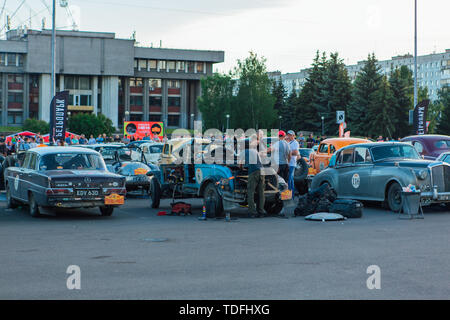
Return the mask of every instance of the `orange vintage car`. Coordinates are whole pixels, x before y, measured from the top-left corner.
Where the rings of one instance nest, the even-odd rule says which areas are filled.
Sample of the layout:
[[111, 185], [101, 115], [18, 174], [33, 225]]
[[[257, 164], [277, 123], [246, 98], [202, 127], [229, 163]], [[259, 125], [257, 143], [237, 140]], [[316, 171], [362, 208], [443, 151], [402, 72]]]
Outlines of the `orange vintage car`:
[[317, 152], [310, 154], [310, 174], [316, 174], [325, 169], [328, 165], [330, 159], [334, 152], [346, 146], [353, 144], [372, 142], [372, 141], [364, 139], [356, 138], [330, 138], [322, 141], [319, 146]]

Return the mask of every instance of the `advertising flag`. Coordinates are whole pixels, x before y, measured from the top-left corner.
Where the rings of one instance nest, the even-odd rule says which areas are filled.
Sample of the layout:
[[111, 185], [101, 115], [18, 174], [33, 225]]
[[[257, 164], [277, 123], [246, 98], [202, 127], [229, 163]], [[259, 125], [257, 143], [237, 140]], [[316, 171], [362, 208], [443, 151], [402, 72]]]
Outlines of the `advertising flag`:
[[67, 117], [67, 111], [69, 95], [69, 91], [63, 91], [57, 93], [53, 98], [50, 107], [50, 138], [49, 136], [50, 143], [55, 142], [59, 140], [64, 141], [65, 137]]
[[427, 127], [426, 123], [428, 107], [430, 100], [426, 99], [419, 102], [415, 108], [413, 117], [414, 129], [415, 134], [419, 135], [423, 135], [427, 133]]

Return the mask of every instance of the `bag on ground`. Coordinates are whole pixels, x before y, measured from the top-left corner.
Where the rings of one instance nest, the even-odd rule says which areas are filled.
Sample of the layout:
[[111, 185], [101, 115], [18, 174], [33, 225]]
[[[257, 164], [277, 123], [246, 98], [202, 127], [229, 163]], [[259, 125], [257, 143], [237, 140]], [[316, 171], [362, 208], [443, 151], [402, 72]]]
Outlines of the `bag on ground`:
[[349, 218], [358, 218], [362, 217], [363, 205], [361, 202], [355, 200], [351, 200], [339, 199], [334, 201], [330, 208], [330, 212], [341, 214], [343, 216]]

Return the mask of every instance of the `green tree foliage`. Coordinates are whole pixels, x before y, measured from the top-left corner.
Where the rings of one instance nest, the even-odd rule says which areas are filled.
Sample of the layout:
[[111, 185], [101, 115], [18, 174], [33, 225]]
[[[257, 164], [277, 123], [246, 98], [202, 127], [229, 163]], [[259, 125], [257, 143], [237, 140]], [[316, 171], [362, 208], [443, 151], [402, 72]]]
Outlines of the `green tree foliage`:
[[321, 130], [321, 119], [316, 109], [316, 105], [320, 103], [320, 88], [322, 85], [324, 77], [326, 65], [326, 56], [324, 52], [321, 57], [317, 50], [311, 69], [304, 85], [299, 95], [296, 111], [296, 119], [295, 123], [298, 129], [313, 131], [317, 132]]
[[437, 126], [437, 133], [441, 134], [450, 135], [450, 87], [443, 87], [439, 92], [439, 101], [442, 105], [442, 111], [441, 116], [439, 120], [439, 124]]
[[343, 60], [338, 57], [338, 53], [332, 53], [327, 61], [323, 65], [323, 76], [319, 82], [318, 80], [318, 90], [314, 105], [318, 115], [324, 118], [324, 130], [326, 135], [338, 135], [338, 126], [336, 123], [336, 111], [341, 110], [346, 111], [351, 99], [351, 83]]
[[389, 82], [392, 92], [394, 100], [393, 112], [391, 116], [394, 127], [391, 137], [398, 138], [406, 136], [410, 133], [412, 128], [409, 124], [409, 110], [413, 109], [413, 103], [411, 94], [413, 91], [412, 82], [412, 74], [408, 67], [402, 66], [391, 71]]
[[368, 58], [360, 72], [355, 79], [351, 104], [349, 105], [347, 114], [348, 122], [348, 127], [351, 131], [352, 135], [367, 136], [368, 132], [374, 132], [376, 131], [371, 129], [375, 118], [379, 112], [374, 105], [379, 105], [375, 103], [375, 96], [382, 83], [382, 76], [380, 73], [380, 68], [377, 64], [377, 60], [374, 54], [368, 56]]
[[250, 56], [242, 61], [238, 59], [238, 65], [234, 72], [239, 81], [238, 90], [236, 98], [236, 102], [233, 106], [233, 114], [239, 116], [234, 118], [233, 124], [235, 128], [240, 128], [244, 129], [253, 128], [270, 128], [277, 124], [277, 114], [274, 108], [275, 103], [275, 99], [271, 92], [272, 82], [268, 77], [264, 58], [260, 58], [254, 53], [250, 51]]
[[44, 134], [49, 133], [49, 125], [46, 121], [42, 120], [33, 119], [27, 118], [24, 123], [23, 128], [26, 131], [31, 131], [31, 132]]
[[280, 113], [279, 113], [282, 117], [281, 125], [281, 129], [286, 131], [287, 130], [292, 130], [296, 131], [299, 128], [296, 123], [296, 113], [295, 115], [298, 105], [298, 96], [295, 90], [292, 90], [291, 94], [287, 97], [284, 107]]
[[104, 133], [110, 136], [115, 130], [112, 121], [103, 114], [99, 114], [97, 115], [84, 113], [80, 113], [70, 117], [68, 123], [68, 130], [74, 133], [81, 134], [85, 134], [88, 138], [91, 133], [95, 137], [99, 135]]
[[232, 114], [232, 106], [234, 98], [233, 95], [234, 82], [230, 75], [220, 74], [217, 73], [201, 80], [202, 95], [198, 99], [198, 107], [202, 114], [203, 124], [205, 128], [214, 128], [219, 129], [226, 128], [226, 115], [230, 114], [230, 125], [234, 119], [235, 115]]
[[368, 113], [371, 115], [371, 124], [366, 132], [370, 136], [376, 136], [381, 135], [384, 137], [388, 137], [393, 138], [398, 120], [394, 116], [396, 109], [396, 102], [388, 80], [386, 76], [383, 76], [379, 87], [371, 96], [373, 100], [369, 105]]

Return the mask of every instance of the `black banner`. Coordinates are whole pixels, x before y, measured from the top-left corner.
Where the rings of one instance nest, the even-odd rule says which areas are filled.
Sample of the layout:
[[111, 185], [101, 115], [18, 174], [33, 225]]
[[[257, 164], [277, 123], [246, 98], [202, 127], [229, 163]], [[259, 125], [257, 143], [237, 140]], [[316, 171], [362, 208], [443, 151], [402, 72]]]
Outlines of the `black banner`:
[[415, 134], [419, 135], [423, 135], [427, 133], [427, 127], [426, 123], [428, 107], [430, 100], [426, 99], [427, 100], [423, 100], [418, 103], [414, 110], [413, 118], [414, 130]]
[[53, 98], [50, 107], [50, 132], [49, 141], [51, 144], [59, 140], [64, 141], [65, 137], [67, 117], [67, 110], [69, 95], [69, 91], [63, 91], [57, 93]]

